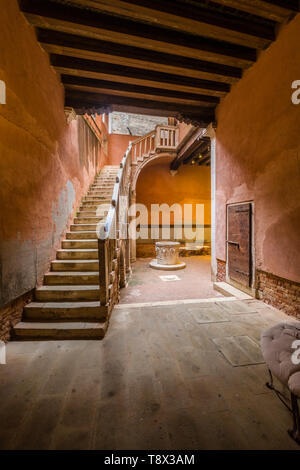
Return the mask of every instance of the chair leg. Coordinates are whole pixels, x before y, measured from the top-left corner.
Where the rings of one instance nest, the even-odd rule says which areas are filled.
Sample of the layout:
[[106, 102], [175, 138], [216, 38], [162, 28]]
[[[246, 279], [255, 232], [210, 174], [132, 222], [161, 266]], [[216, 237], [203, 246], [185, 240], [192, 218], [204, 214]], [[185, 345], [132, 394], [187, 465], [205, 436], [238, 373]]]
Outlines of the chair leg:
[[267, 382], [266, 384], [267, 388], [272, 389], [270, 390], [274, 390], [274, 386], [273, 377], [272, 373], [270, 369], [268, 369], [269, 374], [270, 378], [270, 382]]
[[292, 393], [291, 394], [291, 399], [293, 418], [293, 429], [288, 431], [289, 435], [300, 445], [300, 416], [298, 402], [298, 397]]

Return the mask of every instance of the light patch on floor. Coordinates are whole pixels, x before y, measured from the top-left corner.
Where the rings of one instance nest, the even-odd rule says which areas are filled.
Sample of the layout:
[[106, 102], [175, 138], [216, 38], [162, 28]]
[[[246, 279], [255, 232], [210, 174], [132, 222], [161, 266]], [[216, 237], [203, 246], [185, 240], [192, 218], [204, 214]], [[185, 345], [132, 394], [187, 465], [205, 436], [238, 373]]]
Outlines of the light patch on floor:
[[176, 275], [166, 275], [164, 276], [159, 276], [162, 281], [167, 282], [180, 281], [180, 278]]
[[234, 300], [236, 301], [227, 302], [225, 305], [225, 303], [221, 303], [219, 304], [222, 309], [223, 309], [228, 313], [232, 315], [248, 314], [252, 314], [257, 313], [257, 310], [251, 306], [248, 305], [242, 301], [238, 300]]
[[236, 367], [259, 364], [263, 364], [264, 362], [259, 345], [250, 337], [245, 335], [235, 336], [219, 338], [215, 338], [212, 340], [219, 350], [230, 363], [232, 366]]
[[131, 294], [133, 297], [138, 297], [142, 295], [139, 289], [132, 289]]

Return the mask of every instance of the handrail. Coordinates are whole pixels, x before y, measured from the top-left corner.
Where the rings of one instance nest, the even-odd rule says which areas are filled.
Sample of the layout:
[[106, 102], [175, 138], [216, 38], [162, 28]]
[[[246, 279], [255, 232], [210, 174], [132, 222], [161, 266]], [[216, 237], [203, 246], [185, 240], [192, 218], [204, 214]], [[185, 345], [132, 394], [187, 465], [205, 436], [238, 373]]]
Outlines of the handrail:
[[127, 230], [127, 207], [122, 207], [123, 200], [120, 198], [124, 198], [126, 202], [126, 206], [128, 205], [130, 180], [131, 162], [131, 154], [132, 144], [130, 144], [122, 160], [113, 190], [112, 201], [107, 214], [106, 219], [104, 224], [99, 223], [97, 228], [99, 261], [100, 306], [106, 308], [108, 315], [118, 299], [120, 285], [125, 284], [126, 271], [130, 269], [129, 262], [129, 242], [127, 232], [123, 232], [123, 224], [125, 224]]
[[178, 144], [178, 135], [179, 133], [178, 126], [164, 125], [157, 125], [154, 130], [148, 133], [132, 142], [132, 158], [133, 164], [137, 164], [138, 161], [143, 161], [143, 159], [148, 157], [152, 154], [160, 152], [164, 150], [169, 151], [176, 151]]
[[139, 137], [133, 141], [132, 140], [132, 145], [136, 144], [148, 137], [155, 133], [155, 129], [151, 131], [146, 134], [143, 134], [145, 135]]
[[172, 152], [176, 151], [178, 143], [178, 126], [158, 125], [154, 130], [130, 143], [130, 144], [120, 164], [120, 168], [114, 185], [111, 203], [104, 223], [99, 223], [97, 227], [99, 262], [99, 274], [100, 304], [101, 308], [104, 308], [108, 317], [115, 303], [118, 303], [120, 286], [126, 286], [126, 273], [130, 271], [130, 254], [127, 217], [128, 213], [131, 171], [133, 165], [154, 153], [163, 151]]

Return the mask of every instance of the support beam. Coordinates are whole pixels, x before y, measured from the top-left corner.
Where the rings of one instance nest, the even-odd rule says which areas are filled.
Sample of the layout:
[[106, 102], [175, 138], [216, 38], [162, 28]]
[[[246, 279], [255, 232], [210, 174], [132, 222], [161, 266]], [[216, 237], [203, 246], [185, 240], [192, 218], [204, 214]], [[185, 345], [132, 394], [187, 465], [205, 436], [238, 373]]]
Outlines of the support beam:
[[159, 24], [166, 28], [173, 29], [179, 32], [184, 31], [198, 36], [200, 30], [202, 36], [257, 48], [265, 48], [275, 39], [274, 26], [273, 22], [269, 22], [262, 23], [254, 20], [249, 22], [247, 18], [238, 17], [202, 4], [193, 4], [176, 0], [129, 0], [125, 1], [117, 0], [112, 1], [108, 0], [103, 0], [100, 2], [93, 0], [75, 0], [74, 4], [94, 9], [94, 14], [101, 14], [106, 15], [113, 14], [120, 17], [122, 24], [134, 20], [137, 24], [141, 23], [154, 25]]
[[111, 77], [112, 81], [120, 81], [127, 82], [127, 79], [133, 79], [136, 85], [152, 83], [160, 88], [162, 83], [170, 85], [177, 85], [181, 90], [183, 86], [190, 88], [188, 90], [197, 90], [200, 95], [204, 90], [217, 92], [222, 95], [229, 91], [230, 87], [228, 84], [182, 76], [157, 72], [151, 72], [136, 68], [117, 65], [76, 58], [54, 54], [50, 54], [50, 61], [52, 66], [64, 71], [74, 71], [77, 76], [79, 71], [83, 71], [87, 77], [86, 71], [95, 74], [95, 77], [107, 79], [106, 77]]
[[76, 89], [81, 91], [85, 91], [93, 93], [107, 94], [121, 96], [145, 99], [163, 100], [166, 101], [171, 100], [174, 102], [199, 105], [214, 106], [219, 103], [219, 97], [182, 92], [170, 89], [169, 90], [157, 88], [133, 85], [124, 83], [118, 83], [109, 81], [86, 78], [63, 74], [60, 79], [67, 89]]
[[225, 65], [207, 61], [199, 60], [167, 53], [152, 51], [138, 47], [132, 47], [101, 40], [48, 30], [37, 27], [37, 37], [39, 41], [48, 52], [82, 58], [122, 65], [143, 68], [143, 69], [160, 71], [198, 78], [204, 78], [222, 81], [229, 83], [235, 83], [242, 75], [242, 68]]
[[163, 103], [160, 101], [135, 99], [110, 95], [104, 95], [93, 93], [86, 93], [73, 90], [66, 90], [66, 106], [72, 107], [76, 110], [81, 107], [90, 109], [90, 108], [95, 107], [95, 109], [113, 105], [132, 106], [146, 108], [156, 109], [160, 111], [164, 110], [176, 115], [179, 111], [191, 116], [192, 119], [195, 116], [201, 116], [202, 119], [210, 122], [214, 117], [214, 108], [206, 108], [199, 106], [193, 106], [181, 105], [170, 103]]
[[[247, 46], [229, 42], [222, 36], [215, 38], [202, 36], [191, 34], [184, 32], [167, 29], [161, 26], [161, 21], [154, 25], [126, 20], [121, 21], [119, 17], [63, 5], [46, 0], [20, 0], [21, 9], [33, 26], [111, 42], [128, 46], [140, 47], [160, 52], [171, 53], [176, 55], [221, 63], [236, 66], [248, 66], [256, 60], [256, 46]], [[197, 23], [197, 33], [202, 32], [201, 24]]]
[[214, 3], [233, 8], [274, 21], [280, 23], [284, 22], [299, 11], [299, 4], [298, 0], [283, 0], [279, 1], [269, 0], [214, 0]]
[[[197, 127], [193, 129], [189, 137], [183, 141], [183, 143], [179, 146], [176, 158], [172, 162], [170, 166], [170, 170], [177, 170], [184, 160], [191, 156], [195, 151], [203, 145], [202, 139], [205, 131], [202, 127]], [[190, 117], [191, 121], [193, 119]], [[194, 125], [198, 126], [197, 124]], [[214, 121], [214, 119], [211, 120]], [[205, 127], [207, 126], [202, 126]]]

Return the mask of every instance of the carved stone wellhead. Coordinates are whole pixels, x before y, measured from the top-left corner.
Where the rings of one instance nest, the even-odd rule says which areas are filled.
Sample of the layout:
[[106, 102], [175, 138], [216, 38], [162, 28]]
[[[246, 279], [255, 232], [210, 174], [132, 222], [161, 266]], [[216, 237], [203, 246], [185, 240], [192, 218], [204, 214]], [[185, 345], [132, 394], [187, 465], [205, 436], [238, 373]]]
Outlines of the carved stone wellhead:
[[171, 241], [161, 241], [156, 243], [156, 259], [151, 261], [149, 266], [155, 269], [168, 270], [176, 270], [185, 268], [185, 263], [179, 260], [179, 253], [180, 243]]

